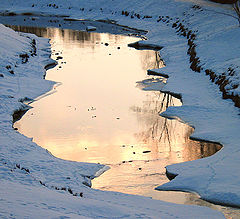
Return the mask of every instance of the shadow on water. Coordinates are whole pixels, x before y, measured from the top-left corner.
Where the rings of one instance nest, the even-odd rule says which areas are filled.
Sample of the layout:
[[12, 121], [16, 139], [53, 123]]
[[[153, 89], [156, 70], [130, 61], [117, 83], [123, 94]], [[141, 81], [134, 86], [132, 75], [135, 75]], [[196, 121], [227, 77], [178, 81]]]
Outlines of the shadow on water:
[[[169, 181], [165, 173], [165, 166], [176, 163], [194, 160], [213, 155], [222, 147], [218, 144], [193, 140], [188, 137], [193, 133], [194, 129], [186, 124], [179, 121], [158, 116], [170, 106], [182, 106], [180, 95], [173, 95], [156, 91], [148, 91], [142, 90], [153, 83], [157, 83], [161, 88], [167, 80], [156, 75], [147, 76], [147, 70], [165, 66], [158, 51], [140, 50], [140, 51], [127, 47], [127, 44], [137, 41], [139, 39], [119, 35], [94, 33], [54, 28], [41, 28], [17, 26], [10, 26], [16, 30], [31, 33], [51, 39], [52, 49], [52, 58], [58, 61], [58, 65], [47, 72], [46, 79], [63, 83], [58, 88], [56, 93], [31, 104], [33, 109], [29, 110], [22, 119], [13, 125], [23, 134], [34, 139], [33, 140], [56, 156], [65, 159], [86, 162], [104, 163], [112, 168], [99, 177], [93, 180], [93, 188], [97, 189], [115, 191], [147, 196], [161, 200], [184, 204], [196, 204], [206, 206], [223, 211], [227, 214], [231, 209], [218, 206], [200, 200], [198, 196], [194, 194], [179, 192], [167, 192], [154, 190], [157, 186]], [[60, 55], [62, 59], [57, 60]]]

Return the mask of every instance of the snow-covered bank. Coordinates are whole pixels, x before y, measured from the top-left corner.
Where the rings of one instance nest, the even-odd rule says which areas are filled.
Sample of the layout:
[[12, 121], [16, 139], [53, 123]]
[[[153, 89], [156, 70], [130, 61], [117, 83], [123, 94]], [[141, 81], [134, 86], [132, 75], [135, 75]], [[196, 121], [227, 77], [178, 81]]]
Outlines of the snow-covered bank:
[[221, 213], [202, 207], [176, 205], [137, 196], [132, 196], [118, 193], [97, 191], [89, 188], [91, 178], [102, 171], [103, 165], [97, 164], [80, 163], [62, 160], [54, 157], [47, 151], [33, 143], [32, 140], [20, 134], [12, 128], [12, 114], [18, 109], [25, 109], [26, 107], [22, 102], [31, 100], [47, 92], [54, 86], [55, 82], [47, 81], [43, 79], [45, 72], [44, 67], [54, 62], [49, 57], [50, 53], [49, 44], [47, 39], [42, 39], [29, 34], [19, 34], [1, 25], [0, 24], [1, 63], [1, 70], [0, 87], [1, 91], [0, 112], [0, 151], [1, 149], [0, 166], [1, 185], [0, 194], [0, 218], [60, 218], [64, 217], [73, 218], [186, 218], [223, 218]]
[[[108, 2], [102, 1], [72, 1], [64, 2], [56, 0], [50, 3], [45, 0], [38, 4], [31, 0], [26, 1], [1, 1], [3, 10], [15, 11], [19, 13], [26, 12], [44, 12], [50, 14], [70, 15], [75, 18], [106, 19], [112, 19], [126, 25], [149, 30], [147, 43], [156, 44], [164, 47], [161, 52], [163, 58], [167, 66], [161, 72], [169, 75], [168, 85], [163, 89], [182, 94], [184, 106], [175, 108], [169, 108], [165, 114], [166, 116], [179, 117], [196, 128], [193, 137], [220, 142], [225, 146], [220, 152], [209, 158], [171, 166], [167, 167], [168, 171], [178, 176], [171, 182], [158, 188], [165, 190], [177, 190], [196, 191], [205, 199], [217, 203], [222, 203], [231, 205], [240, 206], [239, 168], [239, 158], [240, 153], [238, 149], [239, 111], [230, 100], [223, 100], [219, 89], [220, 85], [230, 94], [239, 95], [239, 56], [240, 52], [239, 35], [239, 30], [237, 19], [233, 18], [234, 12], [228, 9], [205, 6], [201, 7], [185, 2], [163, 0], [159, 1], [114, 1]], [[216, 85], [210, 81], [208, 76], [204, 76], [207, 71]], [[194, 42], [189, 41], [189, 35]], [[148, 212], [145, 208], [141, 211]], [[122, 199], [127, 196], [121, 195]], [[226, 80], [230, 83], [225, 84]]]

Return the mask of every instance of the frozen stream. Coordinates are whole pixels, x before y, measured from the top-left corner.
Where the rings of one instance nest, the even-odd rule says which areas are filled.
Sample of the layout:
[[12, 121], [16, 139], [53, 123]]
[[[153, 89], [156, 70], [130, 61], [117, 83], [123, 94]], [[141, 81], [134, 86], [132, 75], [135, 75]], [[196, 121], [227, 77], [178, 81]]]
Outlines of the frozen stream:
[[215, 144], [190, 140], [189, 136], [195, 130], [187, 125], [176, 120], [169, 120], [158, 115], [169, 106], [181, 106], [181, 101], [173, 96], [156, 91], [142, 91], [143, 87], [148, 86], [148, 81], [164, 85], [164, 80], [158, 77], [153, 78], [146, 75], [147, 69], [160, 68], [164, 65], [157, 51], [137, 50], [127, 47], [128, 43], [136, 42], [138, 38], [103, 33], [83, 32], [71, 30], [52, 28], [12, 27], [25, 32], [30, 32], [51, 39], [53, 53], [52, 58], [58, 60], [58, 65], [47, 72], [46, 79], [60, 82], [61, 86], [56, 87], [53, 94], [46, 96], [31, 104], [33, 108], [26, 113], [22, 119], [13, 125], [23, 134], [33, 138], [34, 142], [49, 150], [52, 154], [63, 159], [86, 162], [103, 163], [112, 168], [98, 178], [93, 180], [93, 188], [97, 189], [115, 191], [148, 196], [158, 199], [177, 203], [205, 205], [223, 211], [227, 216], [231, 209], [211, 204], [200, 200], [197, 195], [188, 193], [155, 191], [155, 187], [168, 181], [165, 175], [165, 166], [170, 164], [187, 161], [209, 156], [219, 150], [220, 146]]

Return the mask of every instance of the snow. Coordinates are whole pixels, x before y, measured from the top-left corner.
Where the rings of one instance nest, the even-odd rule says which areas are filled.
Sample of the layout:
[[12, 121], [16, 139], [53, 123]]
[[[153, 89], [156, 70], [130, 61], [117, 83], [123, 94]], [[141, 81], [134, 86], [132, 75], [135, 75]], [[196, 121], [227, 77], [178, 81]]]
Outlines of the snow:
[[89, 31], [95, 31], [97, 28], [93, 26], [87, 26], [86, 30]]
[[[36, 14], [68, 15], [75, 19], [101, 19], [114, 20], [121, 24], [141, 29], [149, 30], [147, 36], [148, 40], [141, 42], [141, 44], [162, 46], [161, 55], [167, 67], [155, 71], [160, 72], [169, 76], [167, 84], [164, 88], [158, 84], [148, 85], [145, 89], [170, 91], [182, 95], [183, 107], [169, 107], [163, 115], [169, 117], [176, 117], [196, 128], [192, 137], [221, 143], [225, 147], [213, 156], [199, 160], [168, 166], [167, 171], [176, 175], [175, 179], [166, 184], [159, 186], [158, 190], [176, 190], [197, 192], [203, 199], [216, 203], [240, 207], [239, 148], [239, 131], [240, 125], [239, 110], [230, 99], [223, 100], [216, 77], [224, 77], [228, 83], [225, 88], [226, 95], [240, 95], [239, 80], [240, 29], [234, 11], [228, 6], [217, 7], [216, 3], [206, 4], [207, 1], [193, 1], [155, 0], [145, 1], [141, 0], [85, 1], [81, 0], [69, 1], [54, 0], [50, 2], [46, 0], [37, 2], [33, 0], [6, 1], [0, 0], [1, 10], [5, 14], [11, 12], [20, 13], [29, 12]], [[41, 217], [54, 218], [58, 217], [83, 218], [97, 218], [102, 217], [123, 218], [224, 218], [221, 214], [210, 209], [196, 206], [175, 205], [142, 197], [110, 192], [97, 191], [89, 188], [90, 180], [96, 173], [100, 173], [103, 165], [65, 161], [54, 157], [50, 153], [38, 146], [29, 139], [12, 129], [12, 114], [15, 110], [27, 107], [18, 101], [25, 98], [34, 99], [50, 90], [55, 83], [41, 79], [45, 73], [44, 67], [53, 61], [49, 58], [50, 51], [48, 41], [31, 35], [19, 35], [0, 24], [0, 73], [4, 76], [0, 78], [0, 130], [0, 151], [1, 198], [0, 213], [1, 218]], [[191, 32], [195, 50], [197, 54], [193, 58], [199, 58], [200, 63], [196, 66], [201, 70], [195, 72], [190, 67], [188, 51], [190, 47], [189, 36], [174, 25], [181, 23], [186, 32]], [[33, 56], [29, 55], [29, 60], [25, 64], [19, 56], [33, 50], [32, 44], [35, 38], [37, 53]], [[214, 84], [205, 73], [207, 69], [215, 73]], [[201, 6], [195, 6], [196, 2], [200, 2]], [[12, 69], [7, 69], [8, 64]], [[13, 70], [14, 74], [9, 73]]]

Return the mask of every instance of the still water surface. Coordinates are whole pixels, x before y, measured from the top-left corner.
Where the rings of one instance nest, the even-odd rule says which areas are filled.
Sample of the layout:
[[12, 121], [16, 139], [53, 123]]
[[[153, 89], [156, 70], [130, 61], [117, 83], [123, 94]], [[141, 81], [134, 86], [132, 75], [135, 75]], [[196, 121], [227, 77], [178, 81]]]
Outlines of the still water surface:
[[168, 182], [165, 172], [165, 166], [170, 164], [203, 158], [211, 155], [220, 149], [220, 146], [210, 143], [193, 141], [188, 138], [194, 130], [187, 125], [176, 120], [169, 120], [158, 115], [169, 106], [181, 106], [181, 101], [173, 96], [156, 91], [143, 91], [142, 87], [147, 87], [149, 81], [164, 86], [165, 81], [158, 77], [153, 78], [146, 75], [147, 69], [160, 68], [164, 65], [157, 51], [137, 50], [127, 47], [128, 43], [136, 42], [137, 38], [120, 35], [93, 33], [51, 28], [14, 27], [24, 32], [30, 32], [51, 39], [53, 53], [52, 58], [58, 60], [58, 65], [47, 72], [46, 79], [60, 82], [61, 86], [55, 88], [56, 92], [30, 104], [33, 108], [26, 113], [23, 118], [14, 125], [22, 133], [28, 137], [32, 137], [34, 142], [49, 150], [52, 154], [63, 159], [86, 162], [91, 162], [107, 164], [111, 169], [98, 178], [93, 180], [93, 188], [148, 196], [158, 199], [177, 203], [206, 205], [216, 209], [222, 208], [199, 200], [197, 195], [178, 192], [162, 192], [154, 190], [156, 186]]

